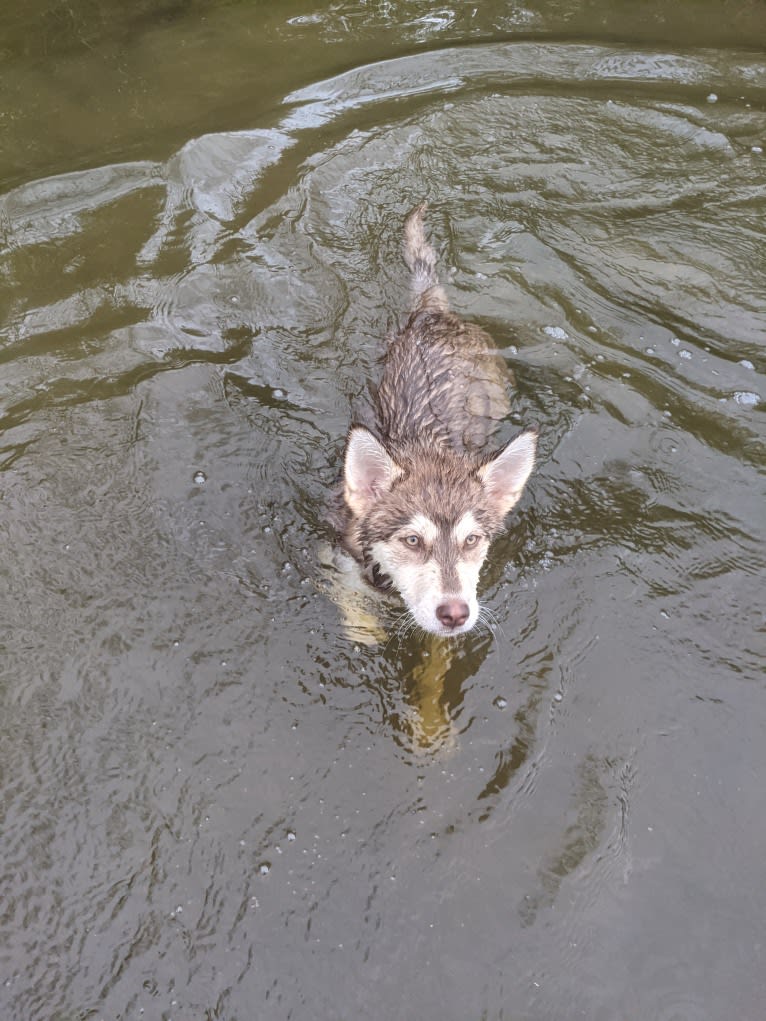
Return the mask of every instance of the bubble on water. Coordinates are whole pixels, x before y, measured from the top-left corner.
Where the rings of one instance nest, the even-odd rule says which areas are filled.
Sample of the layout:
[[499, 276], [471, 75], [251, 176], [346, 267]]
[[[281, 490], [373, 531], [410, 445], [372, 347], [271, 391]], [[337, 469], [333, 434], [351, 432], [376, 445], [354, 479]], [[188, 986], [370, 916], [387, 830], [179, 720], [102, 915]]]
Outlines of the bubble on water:
[[750, 408], [756, 407], [761, 402], [761, 398], [759, 394], [753, 392], [741, 391], [733, 393], [733, 400], [739, 405], [743, 407]]
[[561, 340], [563, 341], [569, 339], [569, 336], [563, 328], [556, 326], [547, 326], [543, 328], [543, 332], [548, 336], [556, 340]]
[[303, 14], [295, 16], [287, 20], [287, 23], [291, 25], [306, 25], [317, 24], [321, 22], [322, 16], [319, 14], [308, 13], [310, 14]]
[[497, 696], [493, 701], [493, 705], [498, 709], [503, 710], [507, 707], [508, 704], [506, 699], [501, 696]]
[[673, 337], [670, 342], [673, 346], [677, 346], [676, 347], [680, 345], [680, 339], [677, 337]]
[[742, 367], [748, 370], [754, 370], [754, 364], [750, 361], [746, 359], [741, 359], [738, 364]]
[[678, 353], [680, 358], [686, 360], [690, 360], [692, 357], [692, 353], [687, 350], [682, 350]]
[[754, 145], [751, 147], [751, 151], [753, 154], [760, 155], [763, 153], [763, 148], [759, 145]]
[[655, 349], [651, 347], [647, 347], [646, 350], [646, 354], [652, 356], [656, 354]]
[[198, 470], [193, 477], [193, 482], [197, 485], [203, 485], [207, 480], [207, 476], [204, 471]]
[[296, 837], [296, 833], [292, 831], [288, 831], [286, 835], [286, 839], [287, 839], [289, 843], [295, 841]]
[[563, 698], [563, 694], [560, 692], [556, 692], [554, 696], [554, 701], [559, 702], [561, 702]]
[[274, 388], [272, 392], [273, 396], [277, 399], [282, 399], [286, 397], [286, 392], [280, 388]]
[[267, 876], [271, 869], [271, 863], [267, 862], [263, 862], [259, 864], [258, 869], [259, 875], [263, 876]]
[[713, 103], [717, 102], [718, 98], [717, 94], [711, 92], [707, 97], [707, 102], [709, 103]]

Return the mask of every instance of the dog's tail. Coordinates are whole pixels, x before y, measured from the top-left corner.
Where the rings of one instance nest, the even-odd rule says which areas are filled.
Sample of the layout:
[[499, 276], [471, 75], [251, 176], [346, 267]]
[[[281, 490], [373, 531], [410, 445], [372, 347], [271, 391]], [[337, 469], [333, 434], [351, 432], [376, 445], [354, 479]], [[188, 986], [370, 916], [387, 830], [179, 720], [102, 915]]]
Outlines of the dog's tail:
[[447, 296], [438, 279], [436, 268], [436, 253], [426, 239], [424, 225], [424, 214], [427, 208], [427, 202], [422, 202], [407, 214], [404, 225], [404, 259], [411, 272], [411, 304], [412, 312], [430, 308], [435, 311], [447, 311], [449, 307]]

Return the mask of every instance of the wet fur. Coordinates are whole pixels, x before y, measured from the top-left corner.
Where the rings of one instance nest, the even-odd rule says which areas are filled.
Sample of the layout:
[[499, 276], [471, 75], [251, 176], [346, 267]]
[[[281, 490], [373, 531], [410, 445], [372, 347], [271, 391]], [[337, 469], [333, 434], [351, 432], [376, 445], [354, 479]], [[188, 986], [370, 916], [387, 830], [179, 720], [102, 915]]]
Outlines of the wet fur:
[[453, 313], [437, 276], [435, 252], [425, 239], [422, 204], [409, 213], [404, 226], [404, 258], [411, 272], [412, 300], [407, 322], [389, 342], [380, 382], [373, 394], [372, 417], [365, 425], [353, 424], [347, 437], [343, 476], [335, 496], [332, 519], [343, 547], [360, 565], [368, 582], [383, 591], [398, 590], [417, 624], [435, 634], [459, 634], [475, 625], [479, 610], [475, 592], [479, 571], [493, 537], [503, 528], [505, 516], [520, 496], [534, 462], [536, 430], [528, 430], [497, 452], [489, 446], [496, 426], [509, 413], [508, 373], [486, 332]]

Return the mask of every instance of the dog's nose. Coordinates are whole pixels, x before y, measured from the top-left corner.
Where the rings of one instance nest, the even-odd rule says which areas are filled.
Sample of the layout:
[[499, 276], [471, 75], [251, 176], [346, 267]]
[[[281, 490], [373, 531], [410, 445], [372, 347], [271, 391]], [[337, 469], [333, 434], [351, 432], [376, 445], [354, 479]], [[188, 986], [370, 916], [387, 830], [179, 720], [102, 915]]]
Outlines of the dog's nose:
[[444, 627], [452, 629], [462, 626], [468, 618], [470, 612], [467, 603], [461, 600], [456, 599], [449, 600], [437, 606], [435, 613], [438, 620]]

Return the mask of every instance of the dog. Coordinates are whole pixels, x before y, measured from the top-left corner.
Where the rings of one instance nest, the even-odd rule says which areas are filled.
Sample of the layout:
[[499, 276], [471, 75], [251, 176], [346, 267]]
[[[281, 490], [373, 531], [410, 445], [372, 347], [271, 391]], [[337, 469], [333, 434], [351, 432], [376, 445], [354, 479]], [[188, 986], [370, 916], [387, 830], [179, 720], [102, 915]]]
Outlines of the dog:
[[491, 542], [503, 528], [504, 520], [520, 498], [535, 464], [537, 427], [527, 428], [500, 450], [490, 449], [491, 435], [509, 412], [509, 373], [487, 333], [450, 310], [447, 294], [438, 279], [436, 254], [424, 235], [425, 202], [408, 213], [404, 225], [404, 258], [411, 275], [411, 301], [407, 321], [388, 342], [379, 386], [371, 388], [372, 401], [365, 420], [357, 419], [349, 430], [330, 518], [343, 549], [359, 564], [365, 580], [380, 592], [397, 592], [407, 606], [409, 623], [437, 636], [456, 636], [470, 631], [481, 617], [476, 585]]

